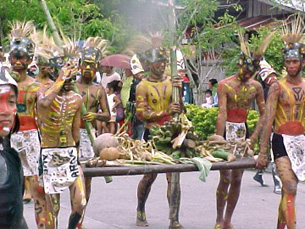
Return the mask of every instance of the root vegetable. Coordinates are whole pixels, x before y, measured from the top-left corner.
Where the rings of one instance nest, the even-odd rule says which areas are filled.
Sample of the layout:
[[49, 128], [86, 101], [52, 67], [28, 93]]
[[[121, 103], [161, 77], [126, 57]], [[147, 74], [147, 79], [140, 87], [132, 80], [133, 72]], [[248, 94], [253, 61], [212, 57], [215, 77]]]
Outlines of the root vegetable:
[[100, 151], [100, 159], [103, 160], [109, 160], [109, 161], [118, 159], [120, 156], [118, 148], [114, 147], [108, 147], [110, 148], [105, 148]]

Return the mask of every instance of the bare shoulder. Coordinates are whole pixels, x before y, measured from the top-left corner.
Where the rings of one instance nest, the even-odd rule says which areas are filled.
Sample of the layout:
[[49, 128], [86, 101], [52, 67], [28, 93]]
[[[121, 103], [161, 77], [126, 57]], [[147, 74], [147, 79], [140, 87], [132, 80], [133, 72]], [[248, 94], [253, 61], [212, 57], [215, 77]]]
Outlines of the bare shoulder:
[[256, 80], [252, 79], [248, 80], [250, 81], [250, 84], [259, 89], [263, 89], [262, 84]]

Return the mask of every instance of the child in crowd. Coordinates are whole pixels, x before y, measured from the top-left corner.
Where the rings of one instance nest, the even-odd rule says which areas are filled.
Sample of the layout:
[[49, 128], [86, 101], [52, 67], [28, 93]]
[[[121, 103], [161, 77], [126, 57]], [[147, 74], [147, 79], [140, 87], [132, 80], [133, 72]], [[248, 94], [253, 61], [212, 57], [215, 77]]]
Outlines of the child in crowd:
[[207, 89], [205, 93], [206, 101], [206, 102], [201, 105], [203, 108], [211, 108], [214, 102], [214, 100], [212, 96], [212, 91], [209, 89]]
[[108, 83], [106, 88], [107, 98], [109, 108], [111, 117], [108, 123], [103, 122], [102, 124], [105, 133], [110, 133], [115, 134], [116, 132], [117, 120], [116, 122], [117, 115], [117, 111], [120, 110], [120, 106], [122, 106], [121, 101], [119, 96], [120, 90], [120, 86], [119, 88], [120, 82], [121, 81], [115, 80], [109, 83]]

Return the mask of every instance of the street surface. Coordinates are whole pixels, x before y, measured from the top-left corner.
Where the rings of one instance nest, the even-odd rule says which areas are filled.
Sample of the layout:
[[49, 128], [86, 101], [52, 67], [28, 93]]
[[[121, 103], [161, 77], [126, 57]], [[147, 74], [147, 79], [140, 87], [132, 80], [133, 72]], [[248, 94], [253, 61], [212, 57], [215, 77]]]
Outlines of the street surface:
[[[91, 196], [87, 209], [84, 224], [85, 228], [92, 229], [141, 229], [135, 226], [136, 212], [136, 191], [138, 183], [143, 175], [136, 176], [119, 176], [113, 177], [113, 183], [106, 184], [103, 178], [94, 178], [92, 183], [93, 185]], [[268, 187], [260, 187], [262, 186], [251, 178], [255, 175], [255, 170], [246, 170], [244, 174], [243, 179], [241, 195], [233, 216], [232, 222], [236, 229], [271, 229], [276, 228], [278, 204], [281, 196], [273, 193], [273, 181], [270, 173], [265, 173], [263, 177]], [[199, 181], [199, 172], [189, 172], [181, 173], [181, 181], [182, 195], [180, 211], [180, 221], [186, 229], [213, 229], [216, 217], [216, 205], [215, 194], [219, 176], [219, 171], [210, 171], [206, 182]], [[166, 195], [166, 181], [165, 174], [159, 174], [153, 186], [146, 205], [146, 212], [148, 221], [150, 225], [146, 229], [167, 229], [169, 224], [168, 215], [169, 210]], [[297, 205], [297, 228], [301, 229], [305, 228], [305, 206], [304, 202], [305, 198], [305, 184], [301, 182], [298, 186]], [[67, 228], [70, 211], [69, 191], [66, 191], [61, 198], [61, 205], [59, 221], [59, 228]], [[35, 223], [33, 202], [25, 205], [25, 211], [24, 215], [30, 229], [36, 228]]]

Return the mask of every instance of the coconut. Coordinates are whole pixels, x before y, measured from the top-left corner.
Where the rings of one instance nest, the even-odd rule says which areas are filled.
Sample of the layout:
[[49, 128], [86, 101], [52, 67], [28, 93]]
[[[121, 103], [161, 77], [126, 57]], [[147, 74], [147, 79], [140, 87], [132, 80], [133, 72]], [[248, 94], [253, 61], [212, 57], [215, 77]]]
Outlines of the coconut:
[[100, 152], [100, 159], [103, 160], [108, 160], [110, 161], [118, 159], [120, 155], [119, 152], [118, 148], [116, 147], [107, 147], [103, 149]]
[[104, 149], [105, 148], [113, 147], [117, 147], [119, 146], [119, 142], [118, 141], [113, 134], [109, 133], [104, 133], [96, 138], [93, 145], [93, 149], [96, 156], [98, 157], [100, 153], [100, 151]]

